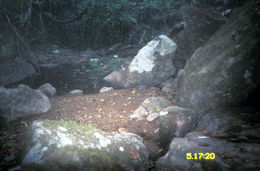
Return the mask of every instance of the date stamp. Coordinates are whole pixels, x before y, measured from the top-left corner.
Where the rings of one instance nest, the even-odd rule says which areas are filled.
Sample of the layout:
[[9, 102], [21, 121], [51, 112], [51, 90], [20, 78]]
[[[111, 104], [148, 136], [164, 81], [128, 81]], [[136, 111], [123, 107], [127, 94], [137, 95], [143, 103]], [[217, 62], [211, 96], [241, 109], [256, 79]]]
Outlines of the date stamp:
[[214, 160], [215, 158], [215, 153], [186, 153], [186, 159], [189, 160], [203, 160], [201, 159], [210, 160]]

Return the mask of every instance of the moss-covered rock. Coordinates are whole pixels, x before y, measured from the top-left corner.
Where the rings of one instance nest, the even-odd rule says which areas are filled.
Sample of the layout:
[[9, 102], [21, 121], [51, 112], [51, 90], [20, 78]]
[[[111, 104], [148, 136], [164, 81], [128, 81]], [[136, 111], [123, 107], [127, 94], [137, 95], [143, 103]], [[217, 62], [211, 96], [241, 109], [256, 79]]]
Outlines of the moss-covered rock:
[[56, 120], [39, 120], [33, 122], [29, 130], [28, 136], [26, 140], [24, 156], [22, 164], [20, 168], [36, 167], [36, 169], [48, 170], [48, 168], [52, 168], [55, 170], [132, 170], [136, 169], [141, 170], [146, 170], [148, 167], [148, 160], [149, 154], [147, 149], [142, 142], [142, 138], [134, 134], [127, 133], [111, 135], [100, 130], [91, 125], [81, 125], [72, 121]]

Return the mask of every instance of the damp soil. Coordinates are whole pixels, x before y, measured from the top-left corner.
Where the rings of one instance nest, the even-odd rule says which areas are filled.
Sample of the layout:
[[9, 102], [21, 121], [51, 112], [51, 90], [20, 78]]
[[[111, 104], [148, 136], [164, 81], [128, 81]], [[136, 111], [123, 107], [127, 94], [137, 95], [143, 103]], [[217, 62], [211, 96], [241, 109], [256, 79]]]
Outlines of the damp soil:
[[142, 137], [150, 153], [150, 158], [154, 163], [165, 151], [159, 144], [158, 128], [159, 124], [157, 119], [151, 122], [144, 120], [138, 121], [129, 117], [142, 103], [147, 98], [153, 96], [162, 96], [159, 91], [153, 90], [149, 90], [123, 89], [121, 90], [115, 90], [104, 93], [90, 94], [87, 95], [83, 94], [74, 94], [76, 95], [69, 94], [61, 96], [57, 96], [50, 99], [52, 107], [47, 113], [35, 115], [24, 118], [20, 118], [8, 124], [0, 133], [0, 162], [0, 169], [7, 169], [16, 166], [21, 160], [21, 150], [23, 145], [24, 137], [26, 136], [26, 132], [30, 124], [35, 120], [42, 119], [59, 120], [61, 119], [74, 121], [80, 124], [90, 124], [107, 132], [129, 132], [137, 134]]

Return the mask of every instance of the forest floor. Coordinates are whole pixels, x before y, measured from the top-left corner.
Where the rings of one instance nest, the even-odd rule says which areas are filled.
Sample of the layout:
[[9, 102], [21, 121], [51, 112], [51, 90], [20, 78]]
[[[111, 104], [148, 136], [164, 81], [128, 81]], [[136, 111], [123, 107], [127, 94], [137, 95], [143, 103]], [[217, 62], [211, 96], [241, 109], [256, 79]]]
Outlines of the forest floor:
[[121, 89], [123, 90], [114, 90], [104, 93], [100, 93], [87, 95], [81, 94], [69, 94], [61, 96], [57, 96], [50, 99], [52, 107], [47, 113], [35, 115], [24, 118], [20, 118], [12, 122], [2, 129], [0, 133], [0, 162], [0, 170], [4, 168], [10, 168], [20, 163], [20, 160], [24, 137], [25, 137], [29, 126], [34, 120], [42, 119], [59, 120], [61, 119], [74, 121], [80, 124], [90, 124], [107, 132], [129, 132], [137, 134], [142, 137], [150, 153], [151, 160], [154, 161], [164, 153], [166, 149], [161, 148], [159, 144], [158, 127], [159, 126], [158, 119], [151, 122], [144, 120], [138, 121], [129, 117], [142, 103], [147, 98], [153, 96], [162, 96], [162, 94], [155, 90]]

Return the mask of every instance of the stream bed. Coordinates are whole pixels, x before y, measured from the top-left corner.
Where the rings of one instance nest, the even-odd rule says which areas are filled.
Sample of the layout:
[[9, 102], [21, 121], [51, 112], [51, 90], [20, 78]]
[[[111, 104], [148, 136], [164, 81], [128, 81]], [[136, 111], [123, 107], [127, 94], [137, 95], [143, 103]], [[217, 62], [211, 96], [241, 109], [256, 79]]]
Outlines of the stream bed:
[[39, 75], [35, 75], [18, 82], [9, 85], [6, 87], [12, 88], [10, 87], [15, 87], [20, 84], [25, 84], [29, 86], [34, 89], [36, 89], [40, 86], [45, 83], [49, 83], [55, 87], [57, 91], [57, 95], [63, 95], [71, 91], [72, 90], [78, 89], [82, 90], [84, 94], [89, 94], [98, 93], [101, 88], [105, 86], [109, 86], [109, 83], [106, 83], [103, 79], [103, 78], [110, 73], [107, 71], [99, 71], [87, 68], [86, 65], [74, 64], [60, 64], [60, 65], [53, 67], [41, 67], [41, 74]]

